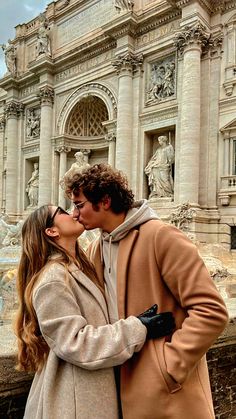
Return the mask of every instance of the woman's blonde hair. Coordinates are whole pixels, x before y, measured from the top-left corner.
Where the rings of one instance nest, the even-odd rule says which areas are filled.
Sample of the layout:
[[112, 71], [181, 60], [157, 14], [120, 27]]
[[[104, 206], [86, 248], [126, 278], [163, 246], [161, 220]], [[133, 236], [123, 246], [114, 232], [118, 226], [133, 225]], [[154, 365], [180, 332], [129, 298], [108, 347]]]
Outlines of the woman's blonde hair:
[[[33, 306], [32, 299], [33, 289], [40, 275], [51, 255], [57, 253], [61, 258], [57, 258], [57, 262], [64, 264], [66, 266], [75, 261], [67, 252], [65, 249], [60, 246], [47, 235], [45, 230], [50, 222], [52, 216], [50, 210], [50, 206], [44, 205], [31, 213], [24, 223], [22, 229], [22, 251], [18, 269], [17, 280], [17, 289], [19, 302], [19, 306], [15, 326], [15, 332], [17, 336], [18, 346], [18, 357], [17, 369], [27, 371], [38, 371], [42, 368], [49, 352], [49, 348], [41, 333], [38, 322], [36, 313]], [[76, 247], [76, 260], [85, 274], [99, 286], [95, 270], [85, 254], [77, 242]]]

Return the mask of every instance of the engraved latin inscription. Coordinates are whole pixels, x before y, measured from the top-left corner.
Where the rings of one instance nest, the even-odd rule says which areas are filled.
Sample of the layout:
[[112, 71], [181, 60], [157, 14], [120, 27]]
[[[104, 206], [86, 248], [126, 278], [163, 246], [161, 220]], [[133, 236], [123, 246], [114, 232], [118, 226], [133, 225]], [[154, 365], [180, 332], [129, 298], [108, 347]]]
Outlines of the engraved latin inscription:
[[114, 0], [99, 0], [93, 5], [81, 11], [74, 16], [58, 25], [58, 47], [60, 47], [67, 43], [88, 33], [98, 28], [112, 20], [113, 17], [118, 17], [114, 5]]

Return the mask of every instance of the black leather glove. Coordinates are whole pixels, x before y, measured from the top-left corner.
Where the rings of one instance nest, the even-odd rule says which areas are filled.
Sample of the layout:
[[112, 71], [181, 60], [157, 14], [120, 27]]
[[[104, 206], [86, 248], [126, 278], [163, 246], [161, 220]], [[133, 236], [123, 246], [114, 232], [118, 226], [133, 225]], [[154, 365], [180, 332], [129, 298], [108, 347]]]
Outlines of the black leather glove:
[[147, 339], [154, 339], [163, 337], [171, 334], [175, 328], [175, 321], [173, 316], [171, 312], [165, 312], [156, 314], [157, 309], [157, 305], [155, 304], [147, 310], [136, 317], [146, 326], [147, 330]]

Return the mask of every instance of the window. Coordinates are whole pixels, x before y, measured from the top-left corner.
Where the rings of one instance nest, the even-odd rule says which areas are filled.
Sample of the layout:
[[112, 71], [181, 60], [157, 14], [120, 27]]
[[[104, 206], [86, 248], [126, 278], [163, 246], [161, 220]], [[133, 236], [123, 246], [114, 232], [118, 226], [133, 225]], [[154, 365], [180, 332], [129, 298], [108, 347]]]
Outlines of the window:
[[231, 249], [236, 249], [236, 226], [231, 226]]

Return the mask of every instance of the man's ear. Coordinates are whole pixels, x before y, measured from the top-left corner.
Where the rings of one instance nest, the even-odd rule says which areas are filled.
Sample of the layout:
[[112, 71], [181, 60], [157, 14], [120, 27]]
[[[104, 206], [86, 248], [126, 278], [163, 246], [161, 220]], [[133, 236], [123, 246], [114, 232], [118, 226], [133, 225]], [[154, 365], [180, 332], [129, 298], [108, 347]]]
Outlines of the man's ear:
[[106, 210], [110, 208], [111, 206], [111, 197], [107, 195], [105, 195], [102, 199], [101, 201], [102, 203], [103, 208]]
[[48, 235], [48, 236], [53, 238], [57, 238], [59, 237], [59, 233], [55, 227], [49, 227], [51, 228], [46, 228], [45, 231], [46, 235]]

